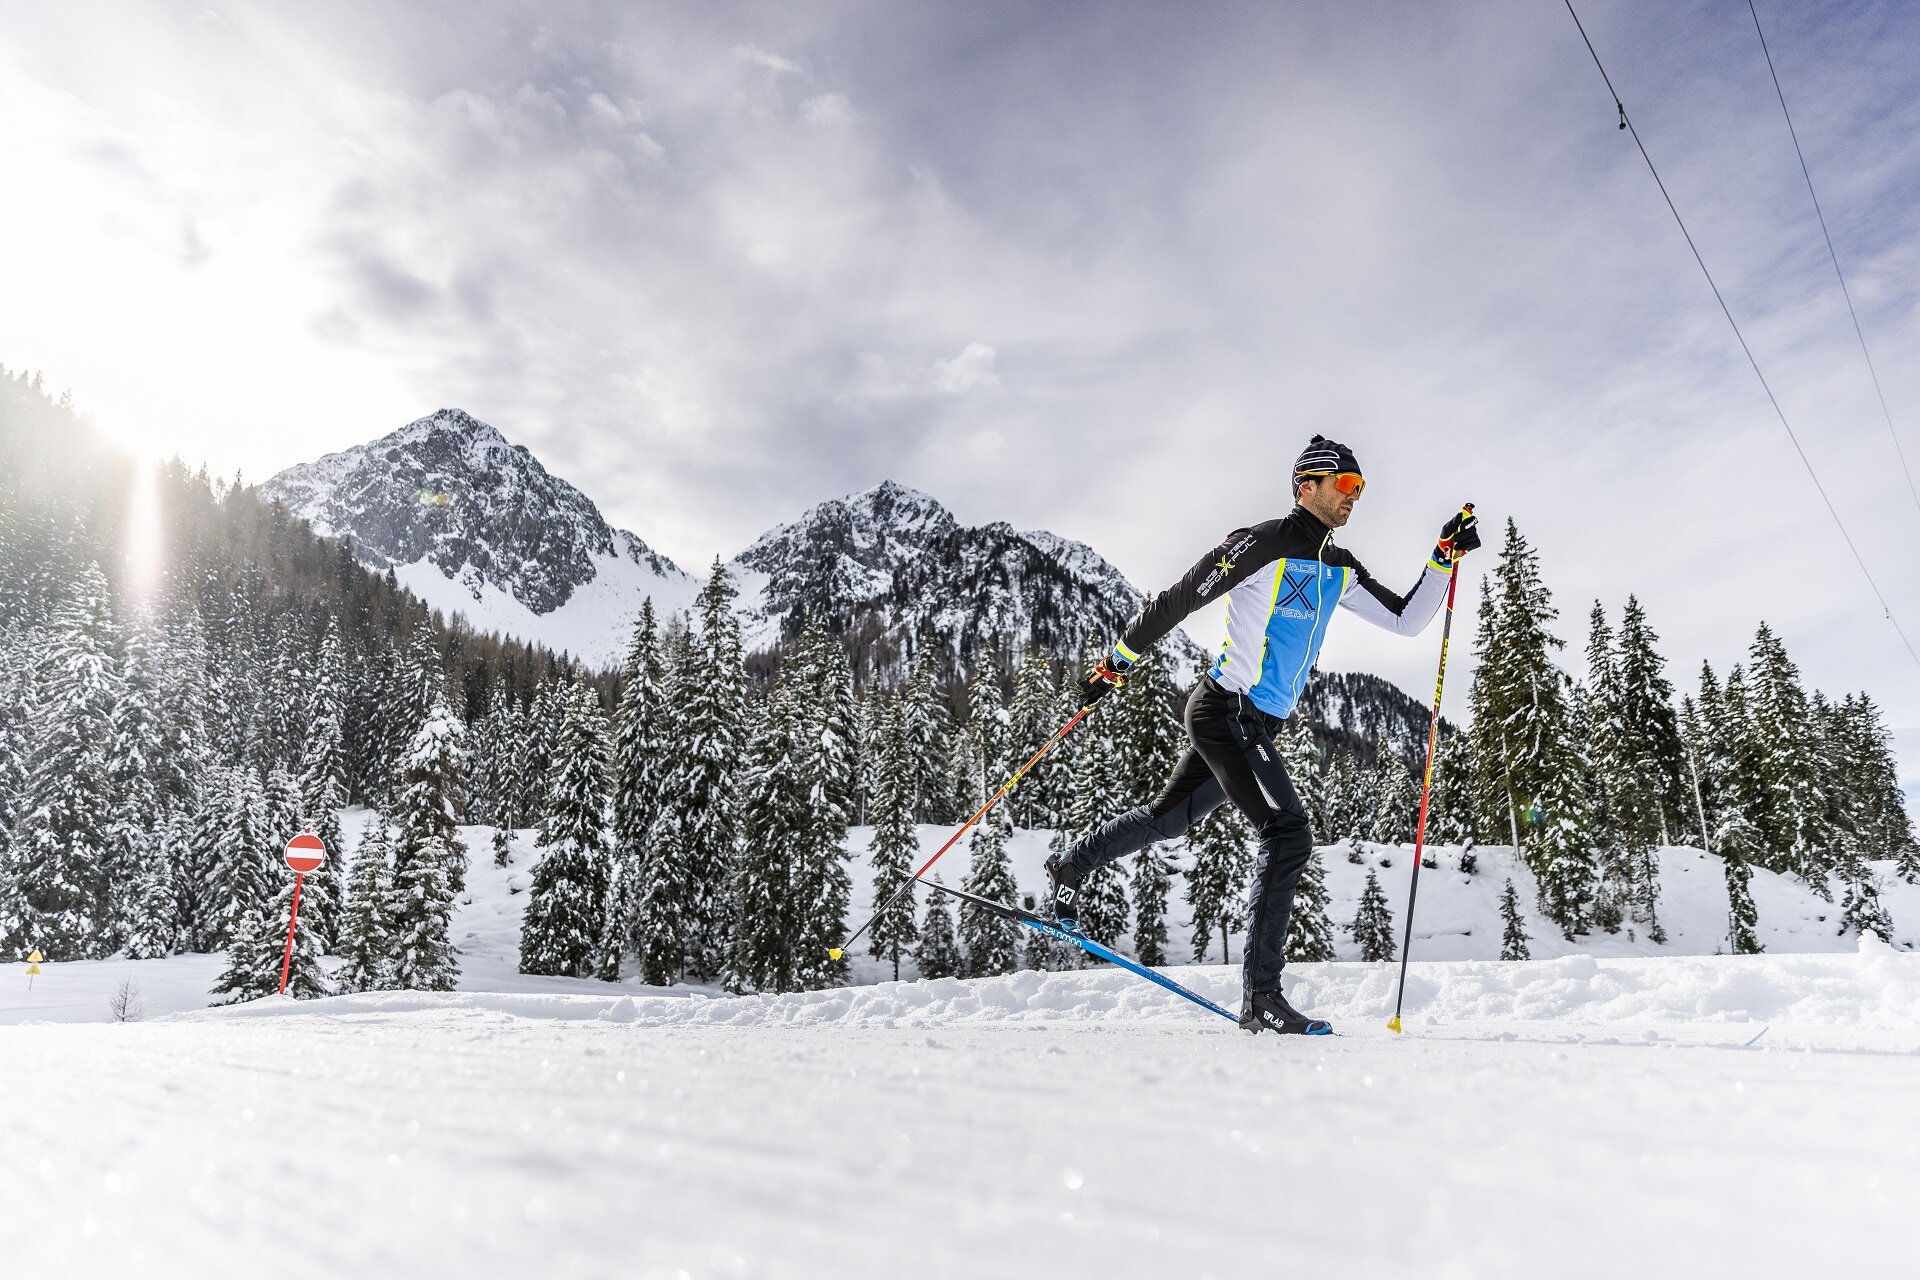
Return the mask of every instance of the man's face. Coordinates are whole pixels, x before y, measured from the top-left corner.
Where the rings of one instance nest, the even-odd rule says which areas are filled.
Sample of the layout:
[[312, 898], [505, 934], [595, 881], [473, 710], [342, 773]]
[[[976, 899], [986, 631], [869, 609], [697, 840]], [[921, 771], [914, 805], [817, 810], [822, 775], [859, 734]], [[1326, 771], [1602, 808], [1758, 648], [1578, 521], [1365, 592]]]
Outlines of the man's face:
[[1360, 494], [1347, 495], [1340, 492], [1329, 475], [1305, 478], [1298, 487], [1298, 503], [1330, 528], [1341, 528], [1348, 522]]

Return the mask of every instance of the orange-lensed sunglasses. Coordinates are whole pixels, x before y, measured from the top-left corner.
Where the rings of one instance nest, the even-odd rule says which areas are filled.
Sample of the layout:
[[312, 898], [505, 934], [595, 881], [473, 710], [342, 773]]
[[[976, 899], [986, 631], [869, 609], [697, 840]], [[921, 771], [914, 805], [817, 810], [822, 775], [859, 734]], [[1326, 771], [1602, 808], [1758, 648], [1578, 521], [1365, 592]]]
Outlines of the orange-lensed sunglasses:
[[1364, 490], [1365, 480], [1360, 474], [1348, 472], [1335, 473], [1323, 472], [1306, 472], [1301, 475], [1316, 477], [1327, 476], [1331, 478], [1335, 488], [1344, 495], [1357, 496]]

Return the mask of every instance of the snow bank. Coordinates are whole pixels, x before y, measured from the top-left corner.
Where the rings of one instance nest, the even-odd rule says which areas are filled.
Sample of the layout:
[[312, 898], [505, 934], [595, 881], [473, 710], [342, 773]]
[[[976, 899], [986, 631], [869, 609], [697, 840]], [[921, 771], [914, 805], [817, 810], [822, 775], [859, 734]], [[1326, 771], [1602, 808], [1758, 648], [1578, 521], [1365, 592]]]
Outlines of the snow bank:
[[[1417, 963], [1410, 968], [1405, 1005], [1409, 1026], [1495, 1023], [1514, 1028], [1614, 1029], [1676, 1023], [1767, 1024], [1810, 1030], [1920, 1031], [1920, 959], [1868, 939], [1854, 955], [1746, 956], [1598, 960], [1588, 955], [1524, 962]], [[615, 1023], [641, 1028], [911, 1028], [1052, 1024], [1229, 1028], [1218, 1018], [1133, 976], [1110, 968], [1062, 973], [1025, 972], [974, 980], [944, 979], [764, 996], [387, 992], [299, 1002], [282, 998], [176, 1015], [174, 1021], [299, 1017], [385, 1021], [425, 1013], [462, 1018]], [[1289, 987], [1296, 1004], [1331, 1018], [1348, 1031], [1377, 1028], [1393, 1008], [1396, 965], [1334, 963], [1291, 967]], [[1238, 1006], [1238, 971], [1214, 965], [1170, 970], [1184, 984], [1228, 1007]]]

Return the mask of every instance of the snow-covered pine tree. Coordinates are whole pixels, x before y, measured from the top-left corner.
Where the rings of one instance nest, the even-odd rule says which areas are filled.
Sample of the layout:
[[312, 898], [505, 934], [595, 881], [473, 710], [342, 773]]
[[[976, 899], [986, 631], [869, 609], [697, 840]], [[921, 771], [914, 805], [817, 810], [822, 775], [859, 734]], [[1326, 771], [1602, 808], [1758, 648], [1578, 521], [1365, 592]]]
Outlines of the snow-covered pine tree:
[[764, 717], [756, 727], [742, 778], [742, 820], [746, 839], [737, 882], [739, 920], [727, 982], [738, 991], [785, 991], [824, 985], [844, 976], [844, 962], [834, 962], [827, 954], [843, 930], [848, 887], [843, 850], [853, 792], [848, 780], [857, 767], [850, 740], [852, 712], [851, 680], [841, 644], [814, 621], [787, 653]]
[[1382, 844], [1411, 845], [1414, 839], [1419, 813], [1420, 794], [1415, 779], [1397, 755], [1382, 747], [1374, 773], [1376, 800], [1372, 840]]
[[1471, 756], [1471, 738], [1467, 733], [1457, 732], [1442, 736], [1436, 748], [1428, 817], [1427, 838], [1431, 844], [1466, 844], [1475, 837], [1474, 816], [1476, 809], [1472, 792], [1474, 771]]
[[1846, 760], [1844, 778], [1836, 778], [1830, 787], [1843, 800], [1841, 821], [1858, 835], [1860, 846], [1871, 858], [1892, 858], [1896, 872], [1909, 883], [1920, 882], [1920, 845], [1906, 808], [1890, 737], [1877, 706], [1865, 692], [1845, 698], [1835, 715], [1839, 758]]
[[1503, 924], [1502, 947], [1499, 959], [1504, 961], [1525, 960], [1530, 959], [1530, 943], [1513, 880], [1509, 877], [1506, 881], [1501, 902], [1501, 913]]
[[1840, 933], [1850, 929], [1861, 938], [1870, 933], [1889, 943], [1893, 938], [1893, 924], [1889, 913], [1880, 898], [1877, 878], [1857, 845], [1848, 840], [1843, 843], [1836, 857], [1836, 875], [1842, 886], [1840, 921]]
[[1325, 880], [1325, 868], [1317, 848], [1309, 857], [1297, 887], [1285, 944], [1285, 958], [1288, 962], [1315, 963], [1336, 960], [1334, 927], [1329, 917], [1330, 897]]
[[1310, 725], [1303, 714], [1296, 713], [1285, 721], [1276, 740], [1288, 777], [1309, 817], [1316, 839], [1327, 839], [1325, 784], [1320, 757], [1320, 750]]
[[[956, 936], [953, 916], [947, 895], [936, 888], [930, 892], [924, 919], [920, 926], [918, 943], [914, 951], [915, 963], [923, 979], [935, 979], [959, 976], [964, 969], [965, 959]], [[942, 882], [936, 873], [935, 885]]]
[[[118, 694], [111, 708], [112, 737], [107, 754], [109, 789], [114, 801], [109, 858], [102, 870], [108, 881], [105, 897], [110, 909], [109, 931], [101, 944], [109, 949], [132, 946], [133, 917], [144, 913], [146, 929], [139, 949], [146, 953], [161, 938], [154, 925], [170, 936], [172, 924], [155, 920], [151, 911], [163, 902], [151, 871], [156, 864], [164, 872], [167, 864], [166, 843], [170, 810], [162, 808], [156, 780], [156, 759], [165, 750], [159, 720], [158, 674], [146, 624], [138, 622], [126, 629]], [[163, 900], [171, 904], [170, 889]]]
[[[874, 827], [871, 853], [873, 906], [877, 913], [869, 931], [871, 955], [892, 959], [894, 979], [899, 979], [902, 952], [909, 954], [919, 936], [915, 892], [909, 885], [919, 849], [912, 809], [916, 792], [909, 774], [911, 763], [904, 699], [886, 699], [878, 710], [878, 736], [871, 815]], [[898, 900], [885, 906], [898, 893]]]
[[1804, 750], [1811, 709], [1796, 668], [1772, 630], [1762, 622], [1749, 651], [1747, 691], [1759, 808], [1752, 816], [1761, 833], [1769, 868], [1796, 875], [1823, 897], [1832, 896], [1827, 883], [1830, 860], [1822, 821], [1826, 807], [1816, 770], [1805, 767]]
[[952, 717], [936, 669], [938, 652], [930, 636], [922, 636], [913, 662], [905, 696], [905, 726], [916, 789], [914, 814], [916, 823], [938, 823], [954, 820], [950, 804], [955, 785], [947, 772], [953, 734]]
[[1358, 910], [1351, 926], [1351, 936], [1359, 947], [1362, 961], [1392, 960], [1396, 955], [1392, 915], [1374, 869], [1369, 867]]
[[175, 953], [180, 943], [180, 909], [175, 893], [175, 869], [189, 829], [185, 818], [175, 813], [157, 819], [157, 829], [143, 849], [134, 873], [134, 884], [126, 927], [125, 951], [129, 959], [161, 958]]
[[1634, 897], [1633, 864], [1628, 837], [1615, 817], [1618, 809], [1633, 804], [1633, 783], [1626, 770], [1617, 663], [1610, 628], [1600, 601], [1595, 600], [1590, 618], [1586, 681], [1578, 687], [1577, 713], [1585, 741], [1588, 769], [1585, 780], [1592, 812], [1597, 873], [1592, 904], [1587, 913], [1588, 925], [1616, 934], [1625, 922], [1625, 904]]
[[788, 930], [792, 980], [799, 989], [816, 989], [845, 982], [848, 964], [830, 954], [845, 934], [851, 884], [847, 866], [847, 840], [856, 805], [860, 755], [853, 678], [844, 644], [816, 620], [807, 659], [796, 673], [800, 680], [799, 725], [807, 817], [804, 841], [796, 847], [789, 872], [791, 895]]
[[541, 831], [542, 857], [534, 868], [529, 902], [522, 924], [519, 967], [522, 973], [585, 977], [592, 976], [597, 945], [603, 929], [607, 887], [605, 793], [606, 745], [598, 701], [585, 685], [573, 685], [565, 701]]
[[107, 756], [120, 677], [114, 658], [116, 639], [105, 580], [97, 565], [88, 562], [74, 579], [45, 636], [34, 680], [40, 689], [28, 731], [22, 794], [12, 807], [17, 815], [4, 867], [0, 867], [0, 949], [15, 955], [37, 948], [53, 961], [102, 957], [111, 934], [112, 906], [105, 879], [114, 848], [114, 810]]
[[454, 896], [446, 871], [454, 855], [434, 837], [415, 847], [413, 859], [403, 868], [396, 868], [391, 880], [387, 915], [393, 964], [390, 977], [393, 987], [405, 990], [454, 990], [459, 971], [455, 950], [450, 940], [450, 920]]
[[222, 949], [237, 945], [270, 902], [278, 881], [274, 868], [279, 864], [284, 841], [277, 846], [270, 835], [265, 788], [258, 773], [244, 765], [229, 773], [229, 789], [224, 793], [209, 873], [215, 946]]
[[458, 816], [465, 803], [465, 776], [469, 760], [466, 727], [442, 696], [429, 707], [398, 763], [395, 819], [399, 829], [395, 867], [395, 881], [402, 880], [411, 864], [429, 844], [447, 860], [447, 883], [455, 896], [463, 890], [467, 856], [457, 837]]
[[746, 715], [743, 665], [738, 625], [729, 606], [735, 591], [718, 556], [697, 602], [702, 631], [685, 673], [676, 673], [675, 706], [682, 708], [665, 803], [678, 809], [688, 897], [681, 910], [690, 967], [704, 978], [719, 976], [730, 949], [736, 906], [734, 880], [739, 847], [737, 802], [739, 761], [743, 753]]
[[661, 807], [665, 751], [665, 680], [652, 597], [643, 601], [623, 667], [620, 698], [614, 718], [611, 769], [613, 783], [609, 893], [598, 971], [603, 980], [617, 980], [623, 951], [639, 946], [636, 930], [645, 882], [646, 838]]
[[808, 715], [809, 744], [815, 748], [811, 783], [817, 792], [815, 800], [828, 844], [838, 845], [857, 816], [863, 749], [853, 676], [844, 643], [816, 619], [808, 625], [813, 634], [800, 674], [805, 682], [802, 704]]
[[964, 781], [964, 797], [960, 807], [969, 813], [1000, 789], [1010, 773], [1010, 719], [1001, 690], [999, 668], [992, 651], [987, 650], [968, 684], [969, 713], [966, 729], [968, 750], [966, 758], [971, 773]]
[[392, 846], [385, 817], [375, 810], [369, 816], [352, 860], [338, 948], [346, 963], [335, 974], [339, 992], [352, 993], [384, 989], [389, 976], [391, 944], [386, 915], [391, 897], [389, 870]]
[[[1109, 780], [1108, 796], [1126, 807], [1149, 803], [1156, 797], [1188, 742], [1176, 712], [1178, 701], [1163, 652], [1151, 649], [1129, 670], [1127, 685], [1112, 700], [1106, 726], [1118, 775]], [[1163, 964], [1167, 934], [1165, 915], [1173, 867], [1167, 852], [1158, 846], [1149, 846], [1132, 859], [1131, 878], [1134, 952], [1148, 965]], [[1096, 873], [1083, 910], [1082, 928], [1095, 939], [1112, 946], [1126, 928], [1127, 893], [1120, 864]]]
[[1336, 750], [1325, 776], [1323, 803], [1327, 818], [1326, 831], [1318, 834], [1321, 839], [1357, 841], [1370, 835], [1375, 810], [1370, 789], [1353, 754], [1347, 750]]
[[515, 825], [538, 825], [544, 817], [544, 805], [552, 790], [551, 772], [557, 743], [565, 716], [566, 682], [549, 678], [541, 683], [525, 713], [518, 764], [520, 807]]
[[[31, 666], [24, 632], [9, 636], [0, 622], [0, 874], [7, 868], [7, 856], [17, 815], [17, 807], [23, 797], [28, 745], [28, 727], [35, 702], [35, 685], [29, 677]], [[4, 918], [6, 889], [0, 887], [0, 918]], [[6, 510], [0, 507], [0, 520], [5, 520]], [[7, 582], [0, 574], [0, 590]]]
[[687, 914], [690, 892], [686, 841], [678, 806], [664, 803], [647, 838], [649, 856], [643, 865], [636, 932], [636, 955], [642, 980], [651, 986], [670, 986], [684, 973], [689, 933]]
[[[329, 620], [314, 668], [313, 682], [307, 693], [304, 717], [307, 733], [297, 782], [301, 799], [299, 823], [319, 836], [329, 853], [326, 862], [308, 877], [308, 886], [322, 889], [325, 904], [315, 913], [314, 924], [323, 945], [331, 945], [338, 937], [340, 908], [345, 896], [345, 846], [338, 818], [348, 799], [345, 741], [345, 668], [337, 622]], [[303, 915], [308, 908], [303, 896]]]
[[[1016, 969], [1018, 950], [1017, 923], [962, 900], [960, 912], [960, 940], [966, 956], [966, 977], [978, 977], [1009, 973]], [[1016, 888], [1006, 850], [1006, 841], [1011, 832], [1003, 807], [996, 806], [975, 828], [970, 838], [971, 866], [962, 890], [991, 901], [1014, 905]]]
[[1478, 663], [1469, 694], [1471, 782], [1468, 789], [1475, 804], [1470, 826], [1481, 842], [1509, 841], [1516, 851], [1520, 849], [1519, 812], [1503, 746], [1506, 736], [1502, 727], [1510, 699], [1500, 666], [1505, 655], [1501, 642], [1500, 600], [1494, 593], [1494, 574], [1480, 577], [1475, 650]]
[[[434, 696], [391, 771], [394, 780], [396, 832], [386, 922], [392, 942], [392, 982], [401, 989], [451, 990], [459, 970], [449, 932], [453, 903], [464, 875], [466, 853], [455, 837], [457, 816], [464, 803], [465, 771], [468, 757], [465, 728], [434, 685]], [[433, 681], [416, 666], [425, 661], [424, 653], [415, 655], [416, 674], [411, 678], [424, 691]]]
[[1171, 887], [1172, 863], [1161, 845], [1153, 844], [1135, 854], [1131, 886], [1135, 919], [1133, 938], [1135, 957], [1143, 964], [1156, 967], [1167, 963], [1166, 947], [1168, 939], [1166, 910]]
[[[296, 1000], [334, 995], [333, 987], [319, 961], [322, 947], [307, 910], [306, 885], [302, 885], [300, 911], [297, 920], [292, 919], [295, 877], [289, 872], [251, 935], [234, 946], [228, 970], [212, 990], [231, 992], [230, 1004], [277, 992], [283, 964], [287, 970], [284, 994]], [[289, 953], [286, 943], [289, 921], [293, 921], [292, 949]]]
[[789, 650], [786, 677], [775, 686], [767, 711], [755, 727], [739, 779], [743, 847], [735, 883], [738, 915], [726, 977], [729, 990], [750, 992], [793, 990], [792, 940], [789, 931], [795, 908], [789, 874], [799, 846], [807, 842], [809, 822], [802, 695], [791, 666], [795, 651]]
[[[1013, 698], [1009, 708], [1009, 731], [1010, 767], [1025, 761], [1056, 729], [1055, 716], [1057, 697], [1053, 672], [1045, 657], [1029, 648], [1015, 676]], [[1015, 826], [1029, 828], [1056, 826], [1051, 806], [1050, 772], [1054, 764], [1054, 751], [1041, 759], [1003, 802], [1009, 805]]]
[[1560, 926], [1569, 941], [1584, 929], [1587, 910], [1593, 897], [1591, 814], [1576, 747], [1562, 744], [1567, 767], [1547, 777], [1535, 811], [1531, 812], [1525, 852], [1538, 880], [1541, 909]]
[[[1069, 812], [1069, 837], [1078, 840], [1112, 817], [1127, 803], [1120, 755], [1122, 748], [1113, 733], [1115, 725], [1094, 723], [1075, 732], [1082, 734], [1074, 759], [1073, 797]], [[1078, 921], [1082, 931], [1089, 937], [1108, 946], [1116, 946], [1126, 930], [1130, 911], [1125, 888], [1125, 868], [1114, 862], [1091, 873], [1082, 883]]]
[[1757, 938], [1757, 911], [1751, 892], [1751, 868], [1747, 855], [1758, 846], [1759, 832], [1743, 814], [1734, 811], [1728, 815], [1714, 835], [1714, 845], [1722, 856], [1729, 899], [1729, 945], [1733, 954], [1760, 954], [1763, 949]]
[[1248, 880], [1253, 864], [1253, 836], [1243, 816], [1232, 805], [1223, 805], [1192, 828], [1187, 839], [1192, 853], [1192, 866], [1185, 876], [1187, 900], [1191, 909], [1193, 962], [1204, 963], [1213, 934], [1217, 933], [1221, 944], [1221, 963], [1229, 963], [1231, 935], [1246, 926], [1245, 906]]
[[1106, 700], [1104, 729], [1113, 745], [1114, 774], [1109, 780], [1109, 796], [1120, 809], [1152, 802], [1189, 743], [1180, 718], [1179, 694], [1173, 685], [1165, 653], [1159, 648], [1149, 650], [1127, 673], [1127, 683], [1116, 695]]
[[1585, 927], [1587, 906], [1592, 896], [1592, 810], [1586, 787], [1583, 745], [1576, 738], [1567, 678], [1553, 663], [1552, 654], [1564, 644], [1546, 629], [1558, 614], [1541, 579], [1536, 556], [1510, 518], [1495, 575], [1499, 584], [1482, 620], [1479, 659], [1471, 695], [1475, 759], [1482, 764], [1488, 783], [1504, 790], [1511, 824], [1520, 836], [1521, 851], [1539, 880], [1543, 908], [1570, 938]]
[[1634, 779], [1642, 807], [1631, 816], [1649, 843], [1673, 844], [1677, 833], [1685, 828], [1688, 801], [1673, 687], [1664, 675], [1665, 661], [1657, 651], [1657, 639], [1636, 596], [1630, 593], [1623, 612], [1618, 643], [1617, 684], [1625, 759]]

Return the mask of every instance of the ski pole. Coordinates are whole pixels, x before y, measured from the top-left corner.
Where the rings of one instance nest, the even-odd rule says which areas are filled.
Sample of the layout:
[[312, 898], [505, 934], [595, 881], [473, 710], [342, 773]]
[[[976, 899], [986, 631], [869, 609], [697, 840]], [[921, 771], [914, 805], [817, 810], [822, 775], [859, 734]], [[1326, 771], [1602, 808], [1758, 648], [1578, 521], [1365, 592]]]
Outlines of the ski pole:
[[830, 958], [837, 961], [879, 918], [903, 894], [1002, 798], [1020, 781], [1024, 774], [1073, 729], [1092, 708], [1084, 705], [1030, 757], [975, 814], [971, 817], [907, 880], [840, 946], [828, 949]]
[[[1410, 882], [1404, 939], [1394, 1015], [1385, 1025], [1396, 1034], [1401, 1033], [1401, 1014], [1412, 935], [1414, 911], [1431, 791], [1441, 703], [1459, 570], [1459, 559], [1448, 546], [1448, 553], [1453, 572], [1448, 585], [1435, 695], [1430, 721], [1426, 762]], [[1473, 512], [1473, 504], [1463, 505], [1462, 513], [1469, 515]]]

